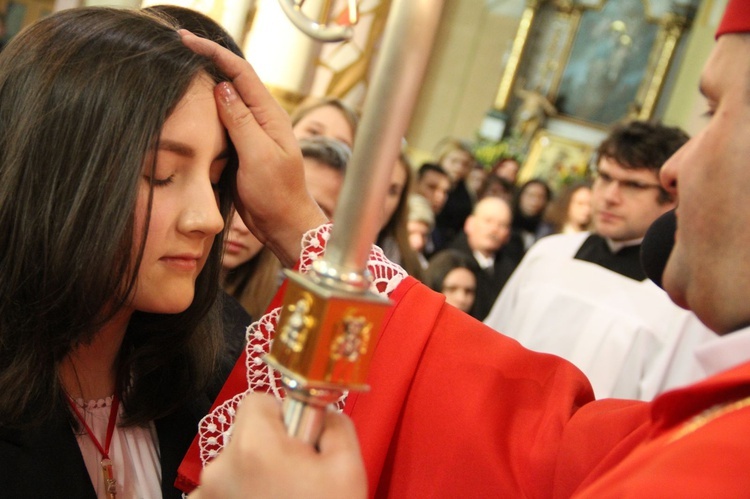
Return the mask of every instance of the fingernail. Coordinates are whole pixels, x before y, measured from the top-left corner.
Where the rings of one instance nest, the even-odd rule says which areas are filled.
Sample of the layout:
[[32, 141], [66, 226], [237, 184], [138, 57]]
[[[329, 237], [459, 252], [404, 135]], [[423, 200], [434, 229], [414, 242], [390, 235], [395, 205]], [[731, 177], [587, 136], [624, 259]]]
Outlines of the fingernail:
[[218, 84], [219, 88], [219, 94], [221, 99], [225, 105], [229, 105], [237, 99], [237, 95], [234, 90], [232, 86], [229, 82], [222, 82]]

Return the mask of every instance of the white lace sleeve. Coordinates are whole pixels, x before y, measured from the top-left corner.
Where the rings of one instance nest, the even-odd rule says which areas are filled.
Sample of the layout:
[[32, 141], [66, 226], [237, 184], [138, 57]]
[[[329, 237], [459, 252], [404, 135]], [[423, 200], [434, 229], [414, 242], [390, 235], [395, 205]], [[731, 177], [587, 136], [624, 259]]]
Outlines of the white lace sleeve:
[[[284, 394], [279, 375], [261, 360], [262, 355], [269, 352], [271, 343], [280, 313], [280, 308], [275, 308], [248, 327], [246, 335], [246, 374], [247, 386], [246, 390], [225, 401], [201, 420], [199, 427], [199, 443], [201, 463], [204, 465], [219, 453], [230, 437], [236, 409], [240, 401], [250, 392], [273, 393], [279, 400], [283, 399]], [[387, 259], [380, 248], [373, 246], [368, 259], [367, 267], [373, 279], [371, 290], [382, 296], [389, 296], [408, 275], [401, 267]], [[326, 224], [306, 233], [302, 240], [302, 250], [299, 271], [305, 274], [309, 271], [313, 262], [322, 256], [331, 231], [331, 224]], [[346, 392], [336, 403], [336, 409], [342, 411], [345, 404]]]

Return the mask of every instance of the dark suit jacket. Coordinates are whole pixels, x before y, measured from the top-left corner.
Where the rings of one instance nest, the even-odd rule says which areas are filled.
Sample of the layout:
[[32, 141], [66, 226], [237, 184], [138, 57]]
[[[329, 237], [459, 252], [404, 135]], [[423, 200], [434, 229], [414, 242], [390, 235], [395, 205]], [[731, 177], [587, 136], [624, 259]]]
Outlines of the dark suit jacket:
[[[74, 434], [66, 414], [61, 414], [42, 427], [23, 431], [13, 431], [0, 427], [0, 498], [34, 498], [97, 499]], [[162, 497], [167, 498], [181, 498], [181, 492], [173, 486], [177, 473], [177, 469], [197, 432], [198, 421], [208, 413], [215, 395], [222, 386], [244, 345], [245, 328], [251, 322], [250, 317], [232, 297], [224, 295], [221, 302], [224, 318], [225, 349], [218, 363], [218, 369], [205, 394], [166, 417], [155, 421], [159, 448], [162, 477]]]
[[[41, 427], [23, 431], [16, 431], [0, 428], [0, 496], [11, 498], [56, 498], [97, 499], [74, 434], [66, 415], [60, 415]], [[156, 421], [162, 476], [162, 494], [164, 498], [181, 498], [181, 492], [173, 486], [177, 473], [177, 468], [196, 433], [198, 421], [209, 411], [211, 401], [204, 397], [166, 417]]]
[[483, 320], [488, 314], [501, 290], [517, 265], [518, 261], [511, 257], [502, 249], [496, 253], [494, 267], [490, 270], [481, 270], [468, 243], [465, 233], [461, 232], [451, 243], [449, 247], [455, 249], [464, 253], [473, 259], [477, 265], [477, 290], [474, 305], [472, 309], [471, 315], [479, 320]]

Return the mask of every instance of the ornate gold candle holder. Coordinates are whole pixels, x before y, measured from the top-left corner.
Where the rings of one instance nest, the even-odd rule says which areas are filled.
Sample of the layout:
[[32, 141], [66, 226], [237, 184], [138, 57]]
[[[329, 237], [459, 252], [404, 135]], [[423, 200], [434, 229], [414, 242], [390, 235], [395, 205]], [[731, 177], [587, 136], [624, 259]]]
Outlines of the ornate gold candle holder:
[[313, 270], [307, 275], [287, 271], [289, 281], [275, 337], [269, 354], [264, 357], [265, 362], [281, 373], [287, 397], [284, 403], [284, 415], [288, 433], [314, 444], [318, 439], [327, 405], [337, 400], [346, 390], [367, 391], [366, 377], [377, 337], [390, 302], [366, 289], [367, 278], [355, 275], [355, 281], [344, 279], [322, 260], [313, 264]]

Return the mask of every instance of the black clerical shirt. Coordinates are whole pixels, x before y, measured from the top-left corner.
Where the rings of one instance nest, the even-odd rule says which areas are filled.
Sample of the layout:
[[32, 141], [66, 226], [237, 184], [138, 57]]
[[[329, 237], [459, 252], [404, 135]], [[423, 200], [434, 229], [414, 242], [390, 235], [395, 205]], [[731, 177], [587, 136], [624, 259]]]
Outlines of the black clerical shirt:
[[573, 258], [596, 264], [614, 272], [638, 281], [645, 280], [647, 276], [641, 265], [640, 256], [640, 252], [641, 244], [622, 247], [618, 252], [613, 252], [605, 239], [599, 235], [591, 234], [584, 242]]

